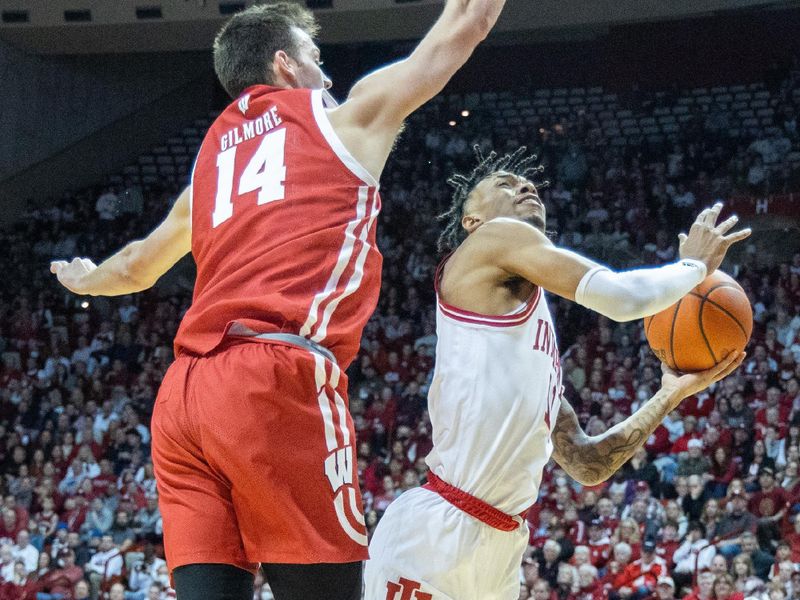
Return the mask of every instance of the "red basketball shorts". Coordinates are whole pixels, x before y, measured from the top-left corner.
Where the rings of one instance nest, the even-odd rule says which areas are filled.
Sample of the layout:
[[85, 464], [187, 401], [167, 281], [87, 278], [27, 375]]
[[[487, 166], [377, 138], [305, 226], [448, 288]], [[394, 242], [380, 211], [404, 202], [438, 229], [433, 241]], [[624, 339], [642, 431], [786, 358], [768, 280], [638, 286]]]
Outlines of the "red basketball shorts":
[[347, 378], [336, 365], [318, 355], [290, 346], [251, 340], [234, 340], [206, 357], [179, 357], [169, 368], [158, 394], [152, 421], [152, 452], [157, 480], [167, 562], [170, 570], [193, 563], [223, 563], [254, 571], [260, 563], [340, 563], [367, 559], [367, 540], [354, 454], [355, 434], [347, 403]]

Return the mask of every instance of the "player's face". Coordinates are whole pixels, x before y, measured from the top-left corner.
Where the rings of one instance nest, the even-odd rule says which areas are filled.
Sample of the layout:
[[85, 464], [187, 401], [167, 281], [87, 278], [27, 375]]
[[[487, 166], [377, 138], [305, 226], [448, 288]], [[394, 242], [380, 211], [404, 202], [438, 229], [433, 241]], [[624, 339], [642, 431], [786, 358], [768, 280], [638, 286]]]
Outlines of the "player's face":
[[477, 206], [485, 222], [498, 217], [505, 217], [518, 219], [526, 222], [544, 232], [546, 221], [546, 211], [543, 203], [534, 184], [525, 178], [505, 172], [499, 172], [489, 176], [476, 186], [475, 193], [478, 199]]
[[322, 64], [320, 50], [309, 35], [296, 27], [294, 33], [297, 41], [296, 50], [291, 57], [295, 87], [313, 89], [330, 89], [332, 82], [321, 69]]

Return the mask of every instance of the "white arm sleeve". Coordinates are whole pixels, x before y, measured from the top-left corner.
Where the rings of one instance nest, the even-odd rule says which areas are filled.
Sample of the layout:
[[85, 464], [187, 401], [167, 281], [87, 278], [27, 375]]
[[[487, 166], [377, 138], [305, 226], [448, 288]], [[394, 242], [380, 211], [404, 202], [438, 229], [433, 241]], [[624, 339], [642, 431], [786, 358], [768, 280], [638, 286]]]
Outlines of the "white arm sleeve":
[[686, 259], [658, 268], [640, 269], [616, 273], [604, 267], [597, 267], [589, 271], [580, 282], [575, 294], [575, 299], [578, 304], [595, 311], [615, 321], [621, 322], [639, 319], [655, 314], [667, 308], [679, 300], [705, 279], [707, 271], [705, 264], [697, 260]]

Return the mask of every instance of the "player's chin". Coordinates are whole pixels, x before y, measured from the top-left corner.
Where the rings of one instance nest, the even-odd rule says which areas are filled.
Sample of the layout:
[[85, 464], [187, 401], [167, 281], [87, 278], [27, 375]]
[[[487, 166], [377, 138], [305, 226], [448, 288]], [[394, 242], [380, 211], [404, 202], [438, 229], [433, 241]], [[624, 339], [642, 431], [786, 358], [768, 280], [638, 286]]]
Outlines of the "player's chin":
[[534, 212], [520, 217], [521, 220], [523, 220], [542, 232], [545, 233], [546, 229], [546, 224], [545, 220], [539, 212]]

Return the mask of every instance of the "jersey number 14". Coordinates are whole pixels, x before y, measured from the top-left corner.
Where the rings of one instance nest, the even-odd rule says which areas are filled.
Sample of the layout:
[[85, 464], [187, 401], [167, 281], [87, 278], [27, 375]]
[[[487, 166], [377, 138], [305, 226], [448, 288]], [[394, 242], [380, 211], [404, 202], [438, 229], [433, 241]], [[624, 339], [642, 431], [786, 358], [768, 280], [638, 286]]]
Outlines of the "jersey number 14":
[[[284, 184], [286, 176], [285, 155], [286, 129], [282, 128], [266, 135], [239, 178], [236, 194], [240, 196], [258, 190], [257, 204], [261, 205], [285, 199], [285, 188]], [[239, 146], [234, 146], [217, 155], [218, 182], [212, 221], [214, 229], [233, 216], [233, 193], [236, 153]]]

